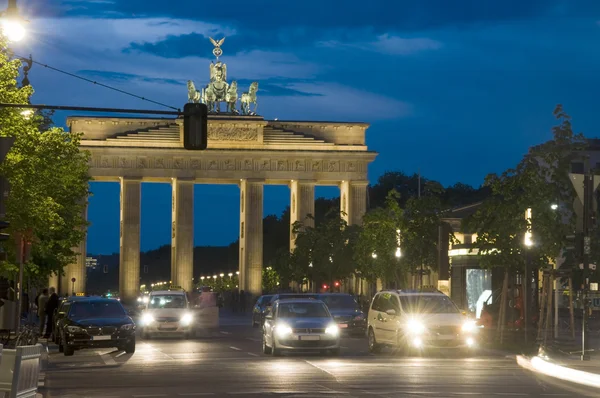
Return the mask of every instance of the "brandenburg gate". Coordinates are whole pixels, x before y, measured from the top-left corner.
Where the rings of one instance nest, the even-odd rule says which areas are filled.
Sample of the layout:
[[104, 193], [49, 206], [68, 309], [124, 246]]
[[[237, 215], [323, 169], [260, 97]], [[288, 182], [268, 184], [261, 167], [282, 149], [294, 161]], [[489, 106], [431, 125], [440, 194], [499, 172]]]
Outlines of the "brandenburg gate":
[[[171, 183], [172, 187], [171, 281], [189, 291], [192, 287], [194, 236], [194, 184], [236, 184], [240, 187], [239, 262], [239, 289], [257, 295], [262, 294], [263, 232], [263, 188], [265, 184], [289, 185], [290, 189], [291, 224], [314, 213], [315, 185], [334, 185], [340, 187], [341, 211], [349, 224], [360, 223], [367, 206], [368, 165], [376, 158], [376, 153], [369, 151], [365, 142], [365, 133], [368, 125], [364, 123], [266, 120], [256, 114], [258, 83], [252, 83], [249, 90], [241, 95], [241, 112], [237, 111], [237, 82], [227, 83], [225, 64], [218, 60], [223, 40], [217, 42], [212, 40], [217, 61], [210, 64], [211, 80], [200, 92], [195, 89], [193, 82], [188, 82], [188, 102], [205, 102], [209, 109], [208, 132], [208, 149], [201, 151], [187, 151], [183, 145], [183, 120], [178, 118], [71, 117], [66, 120], [72, 132], [83, 133], [81, 148], [91, 153], [89, 173], [95, 182], [120, 182], [120, 255], [119, 288], [122, 301], [135, 300], [139, 294], [140, 280], [140, 256], [141, 182]], [[67, 267], [60, 283], [62, 293], [85, 292], [86, 249], [84, 241], [76, 250], [79, 254], [77, 262]], [[49, 285], [58, 286], [56, 275]], [[226, 103], [227, 111], [220, 109], [220, 102]], [[295, 246], [291, 235], [290, 248]]]

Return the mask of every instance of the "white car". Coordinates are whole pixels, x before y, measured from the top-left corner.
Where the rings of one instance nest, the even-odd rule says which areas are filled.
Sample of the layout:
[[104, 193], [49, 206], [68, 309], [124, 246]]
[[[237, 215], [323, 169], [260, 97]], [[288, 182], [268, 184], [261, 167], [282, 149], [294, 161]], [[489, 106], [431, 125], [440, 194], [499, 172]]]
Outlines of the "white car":
[[147, 339], [154, 335], [168, 335], [177, 334], [182, 335], [186, 338], [190, 337], [193, 331], [194, 317], [189, 305], [186, 293], [182, 290], [168, 290], [164, 291], [154, 291], [150, 293], [145, 310], [142, 312], [140, 325], [142, 330], [142, 336]]
[[391, 346], [404, 349], [421, 351], [427, 349], [460, 349], [464, 351], [474, 350], [477, 346], [477, 340], [478, 328], [475, 321], [468, 319], [451, 300], [448, 296], [436, 290], [386, 290], [375, 294], [368, 313], [368, 344], [370, 352], [378, 352], [382, 346]]

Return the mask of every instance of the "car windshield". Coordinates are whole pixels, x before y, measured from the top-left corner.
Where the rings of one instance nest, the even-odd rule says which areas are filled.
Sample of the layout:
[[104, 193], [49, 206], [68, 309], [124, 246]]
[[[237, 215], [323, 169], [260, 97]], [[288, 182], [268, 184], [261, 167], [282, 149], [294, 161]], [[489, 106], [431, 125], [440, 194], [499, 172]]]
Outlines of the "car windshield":
[[459, 313], [460, 311], [456, 306], [447, 296], [435, 295], [417, 295], [413, 296], [402, 296], [400, 297], [402, 309], [406, 312], [411, 313], [434, 313], [438, 314], [445, 313]]
[[325, 305], [318, 302], [313, 303], [307, 302], [294, 302], [290, 303], [279, 303], [278, 317], [283, 318], [324, 318], [331, 317]]
[[258, 304], [262, 309], [270, 303], [273, 296], [271, 295], [265, 295], [267, 296], [262, 296], [262, 297], [258, 302]]
[[70, 318], [105, 318], [122, 317], [126, 315], [125, 310], [119, 302], [113, 301], [102, 301], [100, 302], [76, 302], [71, 304], [69, 315]]
[[325, 303], [329, 309], [350, 309], [352, 310], [357, 308], [358, 304], [352, 296], [348, 295], [323, 295], [318, 298]]
[[166, 308], [186, 308], [185, 297], [182, 295], [152, 295], [148, 305], [149, 308], [159, 309]]

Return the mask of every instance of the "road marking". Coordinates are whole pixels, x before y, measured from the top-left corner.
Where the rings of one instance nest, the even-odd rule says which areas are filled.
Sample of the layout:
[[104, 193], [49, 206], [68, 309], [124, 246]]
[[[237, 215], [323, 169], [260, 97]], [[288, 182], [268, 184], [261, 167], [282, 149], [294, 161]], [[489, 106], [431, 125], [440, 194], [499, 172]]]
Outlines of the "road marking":
[[247, 354], [253, 356], [257, 357], [260, 355], [251, 352], [247, 352]]
[[523, 393], [508, 393], [500, 392], [498, 393], [494, 393], [494, 395], [507, 396], [527, 396], [531, 394]]
[[232, 332], [220, 331], [221, 334], [230, 335], [231, 333]]
[[170, 360], [176, 360], [173, 357], [165, 353], [158, 349], [153, 347], [151, 344], [145, 343], [144, 345], [149, 348], [149, 349], [153, 351], [161, 354], [165, 356]]
[[194, 392], [190, 393], [180, 393], [177, 395], [184, 396], [209, 396], [216, 395], [215, 393], [209, 392]]
[[108, 354], [103, 354], [105, 355], [100, 355], [100, 357], [104, 362], [107, 365], [112, 366], [117, 365], [116, 361]]
[[319, 366], [309, 361], [304, 361], [308, 364], [316, 368], [317, 369], [322, 371], [328, 374], [333, 377], [337, 382], [338, 380], [335, 374], [322, 367]]
[[251, 341], [258, 342], [262, 342], [262, 339], [253, 338], [249, 337], [246, 338], [246, 339]]
[[121, 352], [114, 357], [117, 358], [126, 354], [126, 353], [127, 352], [123, 351]]
[[142, 395], [134, 395], [132, 396], [136, 398], [153, 397], [159, 397], [168, 396], [165, 394], [146, 394]]
[[229, 348], [237, 351], [241, 351], [241, 349], [236, 347], [230, 346]]

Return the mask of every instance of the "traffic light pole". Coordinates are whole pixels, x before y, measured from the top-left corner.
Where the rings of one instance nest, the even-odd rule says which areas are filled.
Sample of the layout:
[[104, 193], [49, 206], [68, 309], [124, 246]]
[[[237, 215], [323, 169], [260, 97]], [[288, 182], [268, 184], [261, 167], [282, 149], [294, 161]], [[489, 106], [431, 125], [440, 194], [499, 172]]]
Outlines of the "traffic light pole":
[[584, 176], [583, 215], [583, 259], [582, 263], [583, 269], [583, 290], [582, 299], [583, 303], [582, 330], [582, 348], [581, 361], [589, 360], [588, 349], [589, 344], [586, 338], [586, 330], [588, 319], [589, 272], [591, 248], [591, 240], [590, 233], [592, 228], [594, 187], [593, 180], [593, 173], [588, 169]]

